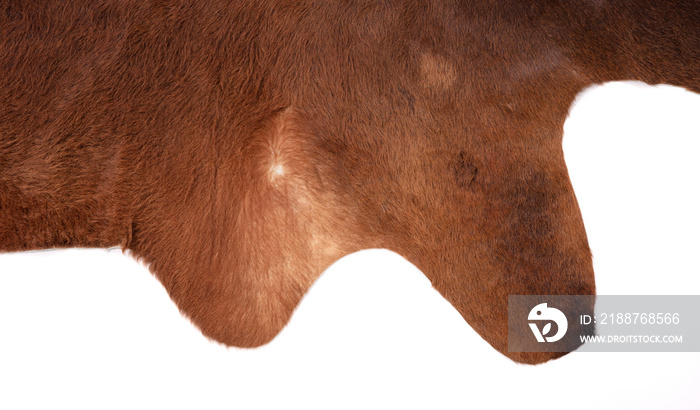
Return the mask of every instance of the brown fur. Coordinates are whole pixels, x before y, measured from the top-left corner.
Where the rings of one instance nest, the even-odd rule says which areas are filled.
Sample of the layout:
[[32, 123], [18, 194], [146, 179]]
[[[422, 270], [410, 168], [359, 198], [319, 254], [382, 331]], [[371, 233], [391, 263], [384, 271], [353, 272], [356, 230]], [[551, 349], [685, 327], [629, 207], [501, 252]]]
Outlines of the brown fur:
[[147, 263], [182, 311], [209, 337], [229, 345], [253, 347], [268, 342], [282, 329], [305, 292], [324, 269], [342, 256], [364, 248], [381, 247], [396, 251], [421, 269], [437, 289], [490, 344], [516, 361], [538, 364], [562, 353], [508, 353], [506, 320], [507, 294], [595, 294], [590, 250], [561, 149], [562, 127], [575, 95], [590, 84], [627, 79], [673, 84], [700, 93], [700, 2], [634, 0], [629, 2], [595, 1], [215, 1], [159, 0], [55, 1], [4, 0], [0, 2], [0, 251], [16, 251], [55, 247], [124, 247]]

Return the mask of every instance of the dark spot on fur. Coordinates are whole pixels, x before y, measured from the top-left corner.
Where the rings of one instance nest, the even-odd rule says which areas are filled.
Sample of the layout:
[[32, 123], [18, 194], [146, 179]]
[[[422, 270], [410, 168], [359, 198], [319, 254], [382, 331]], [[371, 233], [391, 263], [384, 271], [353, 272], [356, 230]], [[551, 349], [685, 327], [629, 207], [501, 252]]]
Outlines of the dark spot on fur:
[[398, 91], [399, 91], [406, 101], [411, 112], [415, 112], [414, 104], [415, 106], [415, 98], [412, 93], [411, 93], [403, 87], [399, 87]]
[[476, 177], [478, 172], [477, 167], [473, 163], [473, 161], [469, 158], [465, 152], [460, 152], [459, 157], [454, 167], [454, 173], [456, 180], [457, 184], [462, 188], [468, 188], [472, 183]]
[[9, 4], [5, 6], [5, 10], [4, 10], [6, 17], [9, 21], [14, 21], [21, 20], [23, 15], [22, 13], [21, 6], [15, 3], [9, 3]]

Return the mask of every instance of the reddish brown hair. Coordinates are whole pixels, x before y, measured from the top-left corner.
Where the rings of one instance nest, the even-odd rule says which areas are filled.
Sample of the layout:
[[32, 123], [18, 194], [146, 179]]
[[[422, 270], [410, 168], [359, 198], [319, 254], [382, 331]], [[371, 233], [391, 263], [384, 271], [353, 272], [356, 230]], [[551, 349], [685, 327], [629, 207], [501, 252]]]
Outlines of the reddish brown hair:
[[561, 149], [562, 127], [574, 97], [587, 86], [606, 81], [631, 79], [677, 85], [700, 93], [700, 3], [693, 1], [417, 1], [259, 1], [115, 0], [101, 1], [1, 1], [0, 15], [0, 251], [16, 251], [53, 247], [123, 247], [148, 263], [179, 307], [208, 337], [232, 346], [257, 346], [271, 340], [286, 323], [299, 300], [323, 270], [343, 255], [365, 248], [380, 247], [396, 251], [417, 266], [475, 330], [500, 351], [517, 361], [539, 363], [562, 353], [508, 353], [506, 317], [508, 294], [595, 294], [590, 250]]

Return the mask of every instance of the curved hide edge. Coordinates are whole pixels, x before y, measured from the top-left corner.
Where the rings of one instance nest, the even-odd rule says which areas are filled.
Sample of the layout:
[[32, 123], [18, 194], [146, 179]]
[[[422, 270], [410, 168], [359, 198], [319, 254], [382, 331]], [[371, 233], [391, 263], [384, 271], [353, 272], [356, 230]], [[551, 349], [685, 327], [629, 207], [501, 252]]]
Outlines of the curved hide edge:
[[292, 109], [283, 109], [270, 114], [241, 146], [217, 153], [218, 165], [192, 196], [205, 198], [200, 207], [182, 215], [183, 208], [176, 208], [158, 217], [157, 221], [170, 226], [141, 230], [130, 246], [138, 256], [144, 259], [166, 288], [183, 313], [209, 337], [224, 344], [242, 347], [254, 347], [269, 342], [286, 324], [294, 309], [315, 279], [332, 263], [344, 255], [360, 249], [357, 233], [351, 226], [354, 215], [345, 209], [331, 193], [324, 189], [324, 183], [313, 160], [313, 153], [297, 112]]
[[[457, 216], [441, 221], [433, 221], [433, 229], [413, 233], [414, 238], [420, 237], [423, 241], [407, 248], [401, 245], [405, 253], [430, 279], [435, 287], [461, 314], [476, 331], [497, 349], [515, 361], [527, 363], [538, 363], [561, 356], [566, 353], [508, 353], [508, 295], [595, 295], [595, 284], [590, 251], [580, 213], [566, 170], [562, 153], [557, 149], [529, 152], [525, 146], [516, 152], [509, 159], [524, 156], [491, 175], [483, 175], [493, 171], [487, 166], [476, 176], [468, 202], [460, 204], [463, 210], [455, 209]], [[593, 312], [593, 298], [588, 306], [559, 306], [562, 310], [575, 317], [579, 314]], [[570, 331], [581, 332], [577, 323], [571, 322]], [[500, 157], [506, 150], [495, 150]], [[496, 164], [500, 161], [494, 157], [490, 164]], [[573, 345], [568, 350], [573, 350], [579, 345]], [[407, 238], [401, 244], [411, 243]]]
[[[443, 154], [437, 157], [424, 155], [425, 146], [409, 144], [398, 152], [384, 151], [387, 161], [366, 162], [367, 153], [353, 153], [316, 146], [314, 137], [306, 131], [312, 120], [292, 107], [273, 111], [241, 146], [217, 152], [218, 166], [187, 197], [208, 199], [187, 203], [176, 197], [158, 199], [158, 204], [171, 203], [173, 208], [152, 209], [154, 226], [140, 221], [129, 247], [148, 263], [183, 313], [209, 337], [230, 346], [254, 347], [268, 342], [279, 333], [310, 286], [327, 267], [342, 256], [364, 248], [383, 247], [399, 253], [423, 271], [437, 289], [481, 336], [501, 352], [520, 362], [537, 363], [558, 357], [564, 353], [508, 353], [507, 348], [507, 297], [513, 294], [596, 294], [591, 259], [579, 210], [568, 177], [556, 133], [551, 133], [551, 142], [513, 144], [513, 131], [484, 138], [484, 147], [476, 153]], [[378, 167], [393, 164], [392, 155], [402, 155], [404, 168], [396, 170], [391, 185]], [[340, 172], [336, 165], [347, 161], [366, 163]], [[170, 196], [171, 192], [158, 190], [156, 194]], [[435, 171], [444, 176], [435, 180]]]

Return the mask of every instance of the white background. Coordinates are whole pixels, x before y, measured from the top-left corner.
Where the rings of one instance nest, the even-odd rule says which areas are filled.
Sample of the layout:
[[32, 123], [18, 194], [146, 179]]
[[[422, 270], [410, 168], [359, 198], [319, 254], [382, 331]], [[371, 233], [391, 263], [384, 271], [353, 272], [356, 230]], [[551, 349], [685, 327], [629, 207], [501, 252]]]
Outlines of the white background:
[[[464, 322], [457, 312], [433, 290], [421, 272], [397, 255], [385, 250], [368, 250], [343, 258], [324, 273], [304, 299], [286, 329], [270, 344], [254, 350], [228, 349], [206, 340], [177, 310], [160, 285], [143, 266], [115, 250], [65, 250], [0, 255], [0, 409], [221, 408], [451, 408], [685, 409], [700, 408], [700, 353], [574, 353], [541, 366], [517, 365], [494, 350]], [[593, 253], [599, 294], [700, 294], [700, 186], [700, 95], [669, 86], [652, 87], [635, 83], [612, 83], [586, 90], [575, 103], [566, 126], [564, 144], [567, 163], [583, 213]]]

